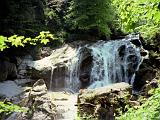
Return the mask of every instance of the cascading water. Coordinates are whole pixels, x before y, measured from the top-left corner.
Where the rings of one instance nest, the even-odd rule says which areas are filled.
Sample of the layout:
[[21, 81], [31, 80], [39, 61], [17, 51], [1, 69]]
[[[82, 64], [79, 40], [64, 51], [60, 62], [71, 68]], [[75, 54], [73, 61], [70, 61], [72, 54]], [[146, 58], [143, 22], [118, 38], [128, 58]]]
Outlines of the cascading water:
[[77, 50], [76, 54], [73, 58], [73, 59], [70, 60], [68, 64], [68, 73], [69, 79], [66, 79], [66, 83], [65, 87], [71, 91], [71, 90], [74, 91], [74, 92], [79, 90], [79, 76], [80, 64], [82, 56], [82, 54], [80, 54], [81, 47], [80, 46]]
[[137, 71], [138, 70], [140, 63], [141, 65], [142, 58], [140, 54], [140, 49], [134, 45], [129, 41], [125, 40], [120, 40], [118, 41], [113, 41], [107, 42], [107, 43], [102, 41], [97, 44], [97, 43], [92, 46], [89, 47], [90, 50], [91, 48], [93, 59], [93, 65], [90, 77], [91, 85], [90, 84], [89, 88], [95, 88], [104, 86], [112, 84], [112, 83], [121, 82], [133, 83], [133, 78], [136, 70]]
[[[142, 58], [141, 53], [142, 45], [138, 46], [134, 45], [131, 41], [134, 40], [134, 38], [127, 38], [122, 40], [108, 41], [109, 42], [104, 41], [100, 41], [93, 44], [88, 44], [84, 46], [78, 47], [77, 51], [73, 51], [76, 49], [72, 49], [72, 54], [70, 54], [71, 50], [69, 53], [70, 58], [67, 62], [66, 61], [64, 66], [61, 64], [57, 64], [60, 65], [55, 67], [53, 66], [51, 70], [51, 74], [50, 89], [54, 88], [55, 92], [57, 87], [59, 91], [66, 91], [64, 92], [56, 92], [52, 94], [54, 94], [54, 98], [59, 98], [54, 100], [54, 103], [56, 106], [58, 114], [56, 119], [59, 120], [74, 120], [76, 113], [77, 109], [75, 105], [77, 101], [77, 94], [69, 94], [72, 93], [76, 93], [82, 88], [92, 88], [90, 89], [106, 86], [114, 83], [121, 82], [126, 82], [132, 84], [133, 84], [135, 76], [136, 71], [138, 71], [139, 67], [143, 60], [143, 56]], [[138, 40], [140, 44], [141, 44], [138, 38], [136, 36], [135, 40]], [[64, 98], [60, 99], [60, 95], [61, 97], [65, 96], [67, 98]]]
[[[89, 51], [90, 49], [92, 59], [91, 68], [89, 75], [89, 83], [90, 81], [88, 88], [94, 88], [106, 86], [117, 82], [126, 82], [132, 84], [133, 84], [135, 75], [135, 72], [138, 71], [139, 67], [143, 60], [142, 56], [141, 55], [141, 50], [142, 46], [137, 46], [131, 43], [132, 40], [138, 40], [136, 35], [136, 37], [134, 38], [127, 38], [122, 40], [118, 40], [106, 42], [104, 41], [100, 41], [94, 44], [85, 46]], [[83, 60], [82, 60], [84, 56], [82, 50], [85, 47], [82, 47], [77, 50], [77, 53], [76, 58], [73, 58], [70, 65], [69, 70], [70, 72], [69, 83], [67, 87], [71, 89], [76, 90], [80, 88], [80, 67]], [[140, 41], [139, 42], [141, 45]]]
[[53, 74], [54, 68], [55, 67], [51, 66], [51, 71], [50, 82], [49, 86], [50, 84], [49, 89], [51, 92], [53, 85], [52, 87], [53, 81]]

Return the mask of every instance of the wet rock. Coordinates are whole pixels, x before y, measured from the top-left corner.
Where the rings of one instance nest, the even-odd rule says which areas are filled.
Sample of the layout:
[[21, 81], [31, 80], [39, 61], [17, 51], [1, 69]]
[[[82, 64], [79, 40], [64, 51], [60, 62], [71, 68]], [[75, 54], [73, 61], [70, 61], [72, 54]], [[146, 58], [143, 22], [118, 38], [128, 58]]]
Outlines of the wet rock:
[[144, 57], [144, 59], [149, 59], [149, 51], [145, 50], [146, 49], [141, 49], [140, 52], [142, 57]]
[[5, 82], [1, 82], [0, 85], [0, 96], [3, 96], [8, 99], [12, 99], [11, 98], [20, 94], [23, 92], [23, 88], [19, 86], [13, 81], [3, 81]]
[[44, 81], [41, 79], [39, 80], [33, 85], [32, 90], [30, 94], [32, 96], [41, 96], [45, 94], [47, 94], [47, 88]]
[[118, 108], [119, 108], [123, 111], [125, 111], [125, 105], [127, 104], [125, 100], [126, 98], [125, 94], [126, 95], [130, 92], [131, 88], [129, 84], [125, 83], [117, 83], [110, 86], [92, 90], [93, 89], [87, 89], [81, 90], [79, 95], [78, 96], [78, 112], [79, 112], [81, 117], [93, 116], [92, 117], [92, 119], [105, 120], [114, 120], [114, 114], [118, 114], [117, 109]]
[[50, 56], [52, 53], [52, 49], [49, 47], [43, 47], [41, 51], [41, 54], [42, 58]]
[[146, 83], [147, 85], [147, 81], [149, 81], [149, 82], [153, 80], [156, 76], [156, 72], [158, 71], [147, 63], [148, 59], [147, 61], [144, 61], [140, 67], [140, 68], [135, 74], [135, 79], [133, 85], [133, 90], [137, 91], [141, 91], [141, 90]]
[[91, 81], [90, 80], [90, 76], [92, 68], [93, 60], [91, 53], [91, 50], [86, 48], [85, 46], [81, 51], [81, 55], [82, 55], [80, 66], [79, 72], [80, 76], [79, 74], [79, 79], [81, 83], [81, 86], [79, 87], [84, 88], [88, 87]]
[[126, 47], [127, 46], [123, 45], [122, 46], [118, 48], [119, 57], [123, 57], [125, 54]]
[[33, 60], [38, 60], [42, 59], [51, 55], [53, 51], [50, 47], [46, 47], [36, 46], [30, 50], [30, 53], [33, 58]]
[[140, 103], [137, 101], [129, 101], [129, 104], [131, 104], [131, 106], [140, 106]]
[[21, 61], [22, 61], [20, 57], [12, 56], [7, 57], [6, 55], [2, 53], [1, 55], [0, 53], [0, 59], [1, 57], [0, 62], [0, 81], [9, 80], [13, 80], [17, 78], [18, 76], [18, 68], [21, 63]]
[[18, 73], [17, 78], [20, 79], [26, 79], [31, 77], [27, 74], [27, 70], [30, 68], [28, 68], [28, 64], [32, 61], [33, 61], [33, 57], [30, 55], [26, 55], [21, 59], [21, 63], [19, 65], [17, 69], [18, 69]]
[[142, 95], [146, 97], [149, 97], [153, 94], [149, 92], [151, 91], [149, 90], [153, 90], [158, 87], [158, 80], [157, 79], [153, 79], [153, 80], [147, 83], [143, 86], [141, 90], [140, 95]]
[[32, 112], [32, 118], [31, 116], [30, 120], [38, 120], [42, 119], [43, 120], [54, 120], [55, 113], [54, 109], [55, 107], [52, 103], [48, 94], [47, 93], [47, 88], [45, 84], [44, 80], [41, 79], [37, 81], [33, 86], [30, 92], [28, 102], [27, 104], [31, 106], [28, 106], [31, 108]]
[[131, 39], [132, 44], [137, 45], [135, 46], [141, 47], [142, 45], [141, 41], [138, 39], [140, 38], [136, 39]]
[[133, 33], [128, 35], [124, 38], [130, 39], [130, 42], [136, 46], [139, 47], [143, 46], [142, 45], [141, 39], [142, 40], [141, 34], [137, 33]]

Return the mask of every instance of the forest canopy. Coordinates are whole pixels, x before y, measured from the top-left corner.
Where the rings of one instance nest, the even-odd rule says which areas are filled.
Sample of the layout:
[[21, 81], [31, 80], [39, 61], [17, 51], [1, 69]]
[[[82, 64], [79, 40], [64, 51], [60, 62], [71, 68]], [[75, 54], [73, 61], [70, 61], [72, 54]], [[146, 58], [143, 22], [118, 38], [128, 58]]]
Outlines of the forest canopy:
[[[22, 37], [18, 37], [15, 35], [22, 36], [26, 36], [26, 38], [32, 38], [34, 39], [28, 40], [31, 44], [35, 41], [34, 37], [38, 35], [39, 31], [51, 30], [51, 34], [53, 34], [61, 40], [73, 39], [74, 35], [72, 34], [88, 34], [92, 36], [96, 36], [96, 40], [101, 38], [106, 39], [110, 39], [110, 36], [116, 36], [118, 32], [127, 34], [132, 33], [140, 33], [144, 37], [147, 44], [153, 45], [160, 46], [159, 39], [160, 41], [160, 4], [159, 0], [112, 0], [114, 1], [108, 0], [91, 0], [93, 1], [83, 0], [80, 1], [76, 0], [70, 0], [66, 2], [62, 0], [60, 1], [48, 1], [40, 0], [36, 2], [32, 3], [33, 1], [28, 0], [28, 3], [20, 2], [15, 1], [17, 0], [10, 0], [12, 1], [1, 2], [6, 4], [4, 6], [7, 11], [1, 15], [4, 17], [0, 17], [1, 28], [0, 31], [1, 36], [0, 45], [0, 49], [2, 50], [8, 47], [8, 42], [14, 42], [10, 45], [16, 46], [19, 45], [23, 46], [20, 41], [24, 41]], [[14, 35], [13, 39], [11, 40], [6, 39], [4, 43], [4, 38], [8, 37]], [[43, 39], [40, 43], [50, 42], [44, 39], [40, 37], [38, 40]], [[22, 7], [17, 7], [23, 5], [27, 11], [25, 13]], [[26, 18], [28, 13], [30, 14], [29, 18]], [[28, 10], [32, 10], [34, 12], [28, 12]], [[32, 19], [33, 15], [36, 17]], [[35, 6], [38, 9], [34, 9]], [[9, 13], [13, 9], [15, 10]], [[38, 25], [37, 27], [37, 23], [41, 23]], [[104, 35], [106, 37], [100, 37]], [[14, 5], [11, 7], [12, 3]], [[27, 6], [31, 5], [32, 7]], [[36, 23], [36, 25], [33, 24]]]
[[135, 32], [140, 32], [147, 41], [145, 41], [150, 43], [153, 42], [153, 37], [157, 35], [155, 34], [160, 34], [159, 32], [160, 30], [160, 4], [159, 0], [113, 0], [113, 3], [116, 8], [117, 14], [119, 18], [118, 20], [121, 28], [124, 32], [128, 33]]
[[111, 0], [91, 0], [93, 1], [84, 0], [78, 1], [80, 0], [73, 0], [70, 2], [70, 6], [68, 12], [66, 16], [66, 19], [67, 23], [71, 24], [72, 29], [77, 29], [87, 31], [97, 31], [99, 35], [100, 34], [108, 36], [111, 34], [110, 26], [109, 25], [113, 23], [114, 17], [114, 12], [113, 7], [111, 4]]

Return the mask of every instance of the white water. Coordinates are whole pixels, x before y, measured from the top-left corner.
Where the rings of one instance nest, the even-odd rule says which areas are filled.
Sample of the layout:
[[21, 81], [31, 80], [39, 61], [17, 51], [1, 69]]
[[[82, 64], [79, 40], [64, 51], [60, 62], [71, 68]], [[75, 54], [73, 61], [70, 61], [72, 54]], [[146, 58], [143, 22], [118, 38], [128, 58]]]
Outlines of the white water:
[[54, 68], [55, 67], [51, 66], [51, 74], [50, 78], [50, 82], [49, 86], [50, 84], [49, 88], [50, 92], [52, 90], [53, 80], [53, 76]]
[[77, 50], [75, 57], [74, 56], [72, 60], [71, 58], [71, 60], [68, 64], [68, 68], [69, 80], [67, 77], [66, 82], [66, 87], [65, 85], [66, 89], [69, 89], [76, 92], [79, 90], [79, 83], [80, 85], [79, 77], [80, 65], [82, 57], [81, 51], [81, 47], [80, 46]]
[[[139, 69], [139, 65], [141, 64], [142, 58], [140, 54], [140, 48], [138, 48], [134, 45], [129, 42], [130, 41], [124, 40], [114, 41], [107, 42], [107, 43], [102, 41], [97, 44], [97, 43], [92, 46], [88, 47], [92, 50], [93, 61], [93, 65], [90, 78], [91, 82], [91, 86], [90, 84], [89, 88], [94, 88], [101, 87], [109, 85], [113, 83], [120, 82], [124, 82], [131, 83], [132, 85], [134, 75], [137, 70]], [[122, 49], [122, 45], [123, 47], [123, 52]], [[122, 51], [122, 53], [119, 52]]]
[[[113, 83], [122, 82], [126, 82], [132, 84], [133, 84], [135, 75], [135, 72], [138, 71], [139, 67], [143, 60], [140, 53], [140, 47], [136, 47], [135, 45], [130, 42], [130, 39], [122, 39], [124, 40], [109, 41], [111, 42], [100, 41], [92, 45], [84, 46], [91, 50], [91, 55], [93, 59], [92, 62], [92, 67], [90, 75], [90, 84], [87, 88], [96, 88], [105, 86], [109, 85]], [[71, 60], [68, 68], [69, 74], [69, 78], [66, 85], [66, 88], [73, 89], [71, 90], [75, 91], [79, 90], [80, 81], [79, 80], [80, 65], [82, 62], [82, 58], [84, 57], [82, 51], [83, 47], [82, 47], [77, 50], [77, 53], [75, 57]]]

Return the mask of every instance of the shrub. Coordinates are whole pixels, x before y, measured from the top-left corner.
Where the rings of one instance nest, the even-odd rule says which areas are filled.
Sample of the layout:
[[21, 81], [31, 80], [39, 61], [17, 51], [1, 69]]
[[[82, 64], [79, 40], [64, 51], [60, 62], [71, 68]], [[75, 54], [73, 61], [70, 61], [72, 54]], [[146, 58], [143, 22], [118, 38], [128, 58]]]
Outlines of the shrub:
[[40, 31], [40, 35], [34, 38], [30, 38], [30, 37], [25, 38], [24, 36], [20, 36], [14, 35], [10, 37], [8, 37], [0, 36], [0, 51], [4, 51], [3, 50], [10, 47], [11, 46], [20, 47], [18, 46], [23, 46], [23, 47], [28, 44], [34, 45], [38, 44], [42, 44], [46, 45], [49, 41], [50, 43], [50, 40], [54, 40], [56, 39], [53, 34], [49, 34], [51, 33], [47, 31], [47, 32], [42, 31], [41, 33]]
[[140, 32], [145, 39], [146, 41], [146, 43], [153, 44], [154, 44], [155, 41], [153, 39], [157, 33], [160, 33], [159, 31], [160, 25], [160, 4], [159, 0], [122, 0], [114, 0], [113, 3], [113, 4], [117, 10], [117, 14], [119, 18], [119, 24], [120, 24], [123, 31], [128, 33], [133, 32]]
[[159, 103], [160, 97], [160, 87], [158, 88], [156, 88], [153, 94], [153, 96], [152, 96], [143, 104], [137, 109], [130, 108], [125, 114], [121, 116], [116, 118], [118, 120], [159, 120], [160, 118], [160, 101]]
[[12, 104], [13, 103], [8, 102], [4, 103], [5, 102], [0, 102], [0, 114], [2, 114], [2, 113], [6, 114], [6, 115], [11, 113], [14, 112], [26, 112], [27, 110], [28, 109], [22, 108], [20, 106]]

